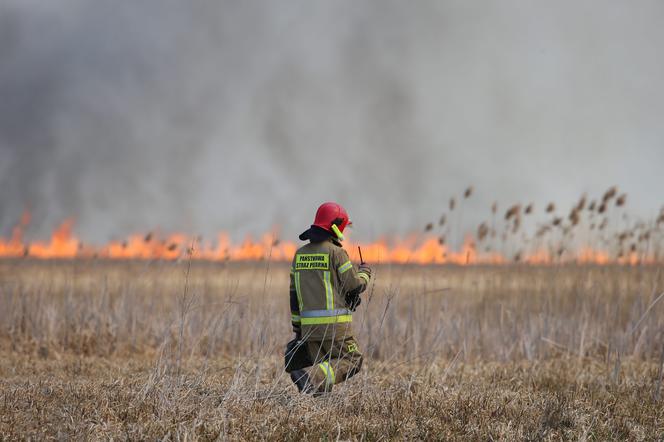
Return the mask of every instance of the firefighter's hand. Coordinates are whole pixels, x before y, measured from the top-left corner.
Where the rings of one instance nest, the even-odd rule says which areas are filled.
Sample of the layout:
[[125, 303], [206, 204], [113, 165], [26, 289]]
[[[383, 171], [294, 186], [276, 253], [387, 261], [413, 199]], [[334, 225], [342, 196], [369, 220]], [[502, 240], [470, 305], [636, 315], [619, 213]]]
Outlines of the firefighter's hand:
[[364, 273], [371, 278], [372, 272], [371, 268], [366, 264], [362, 263], [364, 264], [360, 264], [358, 268], [358, 272]]
[[346, 295], [345, 300], [346, 304], [350, 310], [354, 312], [360, 304], [361, 303], [361, 299], [359, 295], [359, 294], [350, 294]]

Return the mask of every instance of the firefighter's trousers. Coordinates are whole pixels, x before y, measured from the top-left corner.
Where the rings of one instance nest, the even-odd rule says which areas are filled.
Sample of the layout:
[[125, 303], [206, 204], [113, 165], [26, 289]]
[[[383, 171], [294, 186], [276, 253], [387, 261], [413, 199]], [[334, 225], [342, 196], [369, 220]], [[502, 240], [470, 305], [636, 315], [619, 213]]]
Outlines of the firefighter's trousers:
[[316, 392], [329, 392], [335, 384], [343, 382], [359, 372], [363, 361], [363, 357], [355, 340], [351, 337], [342, 340], [306, 341], [306, 348], [313, 365], [307, 369], [308, 378], [309, 382]]

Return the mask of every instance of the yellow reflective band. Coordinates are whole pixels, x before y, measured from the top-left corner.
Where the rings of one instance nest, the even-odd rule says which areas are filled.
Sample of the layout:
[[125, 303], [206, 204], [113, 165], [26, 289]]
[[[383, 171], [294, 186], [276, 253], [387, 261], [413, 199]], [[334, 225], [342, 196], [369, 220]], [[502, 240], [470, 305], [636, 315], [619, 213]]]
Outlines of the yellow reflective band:
[[335, 373], [332, 366], [331, 366], [328, 361], [327, 365], [329, 370], [330, 380], [331, 381], [330, 384], [333, 385], [336, 383], [336, 378]]
[[301, 320], [300, 316], [295, 314], [291, 314], [291, 316], [292, 322], [299, 323]]
[[329, 362], [326, 361], [319, 364], [319, 367], [323, 372], [325, 376], [326, 382], [326, 389], [331, 386], [335, 384], [336, 379], [335, 378], [335, 374], [333, 369], [330, 365]]
[[296, 254], [295, 270], [329, 270], [329, 254], [321, 253], [317, 253], [313, 254]]
[[339, 229], [335, 224], [332, 224], [331, 228], [339, 240], [343, 240], [344, 238], [344, 236]]
[[341, 265], [338, 269], [339, 273], [342, 274], [351, 269], [352, 268], [352, 264], [350, 260], [345, 263]]
[[325, 270], [324, 275], [324, 281], [326, 296], [326, 309], [330, 310], [334, 309], [334, 297], [331, 284], [330, 277], [330, 272]]
[[363, 278], [366, 282], [367, 286], [369, 284], [370, 278], [366, 273], [360, 272], [358, 274], [359, 277]]
[[300, 310], [301, 311], [304, 309], [301, 292], [300, 285], [300, 274], [296, 271], [294, 274], [294, 279], [297, 297]]
[[341, 309], [334, 309], [330, 310], [326, 309], [320, 310], [310, 310], [304, 311], [300, 313], [302, 317], [324, 317], [337, 316], [347, 314], [351, 314], [350, 310], [346, 308]]
[[321, 325], [325, 324], [346, 323], [352, 322], [352, 315], [340, 315], [338, 316], [316, 317], [311, 317], [309, 318], [305, 317], [301, 317], [301, 325]]

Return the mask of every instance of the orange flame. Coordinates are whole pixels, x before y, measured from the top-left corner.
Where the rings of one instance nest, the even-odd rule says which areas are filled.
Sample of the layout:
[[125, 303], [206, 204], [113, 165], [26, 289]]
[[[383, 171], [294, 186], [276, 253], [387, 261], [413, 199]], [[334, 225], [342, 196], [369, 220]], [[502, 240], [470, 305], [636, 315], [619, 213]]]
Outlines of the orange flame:
[[[290, 261], [298, 247], [297, 243], [276, 241], [276, 233], [263, 234], [257, 241], [249, 237], [239, 243], [233, 243], [227, 233], [220, 233], [215, 243], [196, 241], [189, 236], [179, 233], [162, 236], [151, 233], [144, 235], [133, 234], [125, 241], [113, 241], [101, 246], [84, 245], [72, 232], [74, 222], [71, 218], [63, 222], [53, 233], [49, 241], [27, 243], [24, 239], [24, 232], [30, 220], [29, 212], [25, 212], [9, 238], [0, 237], [0, 258], [30, 257], [40, 259], [100, 258], [105, 259], [153, 259], [174, 260], [186, 258], [191, 254], [192, 259], [215, 261], [254, 261], [267, 259], [277, 261]], [[390, 240], [383, 238], [371, 243], [359, 243], [347, 241], [347, 249], [352, 259], [358, 260], [357, 245], [361, 246], [365, 260], [371, 263], [454, 264], [461, 265], [484, 264], [506, 264], [513, 261], [496, 252], [478, 253], [472, 237], [468, 236], [460, 250], [455, 251], [440, 243], [437, 238], [428, 237], [424, 238], [413, 235], [403, 240]], [[634, 253], [613, 260], [608, 252], [584, 247], [563, 259], [555, 258], [546, 250], [537, 250], [520, 258], [521, 262], [528, 264], [549, 264], [559, 262], [572, 262], [588, 264], [632, 264], [654, 262], [653, 258], [646, 259]]]

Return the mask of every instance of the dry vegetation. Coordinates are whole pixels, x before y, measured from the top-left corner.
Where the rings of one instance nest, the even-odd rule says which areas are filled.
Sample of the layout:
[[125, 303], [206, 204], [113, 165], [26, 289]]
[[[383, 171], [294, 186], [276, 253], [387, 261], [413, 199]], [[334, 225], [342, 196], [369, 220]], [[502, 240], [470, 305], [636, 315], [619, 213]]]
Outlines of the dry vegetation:
[[[658, 214], [650, 219], [643, 219], [629, 212], [626, 207], [628, 196], [615, 186], [610, 187], [602, 194], [592, 198], [583, 193], [568, 211], [552, 202], [542, 205], [532, 202], [525, 204], [519, 202], [509, 204], [504, 208], [504, 216], [500, 212], [501, 207], [497, 201], [492, 202], [487, 219], [478, 225], [473, 236], [466, 232], [462, 220], [464, 207], [475, 191], [471, 185], [464, 192], [458, 203], [452, 196], [447, 210], [440, 217], [436, 227], [432, 221], [425, 225], [424, 232], [437, 233], [439, 244], [447, 244], [450, 239], [460, 241], [461, 232], [472, 250], [480, 256], [490, 254], [499, 256], [502, 262], [527, 262], [531, 264], [552, 263], [619, 263], [623, 264], [662, 263], [664, 259], [664, 206], [660, 208]], [[544, 214], [544, 218], [536, 216], [537, 208]]]
[[290, 336], [287, 291], [287, 268], [281, 264], [194, 264], [189, 270], [187, 263], [78, 261], [44, 262], [19, 260], [0, 262], [0, 438], [257, 439], [522, 439], [651, 440], [664, 438], [662, 367], [664, 336], [664, 278], [661, 266], [525, 266], [465, 267], [383, 266], [376, 269], [377, 281], [356, 314], [354, 326], [367, 361], [361, 374], [322, 399], [298, 395], [282, 369], [282, 348]]

